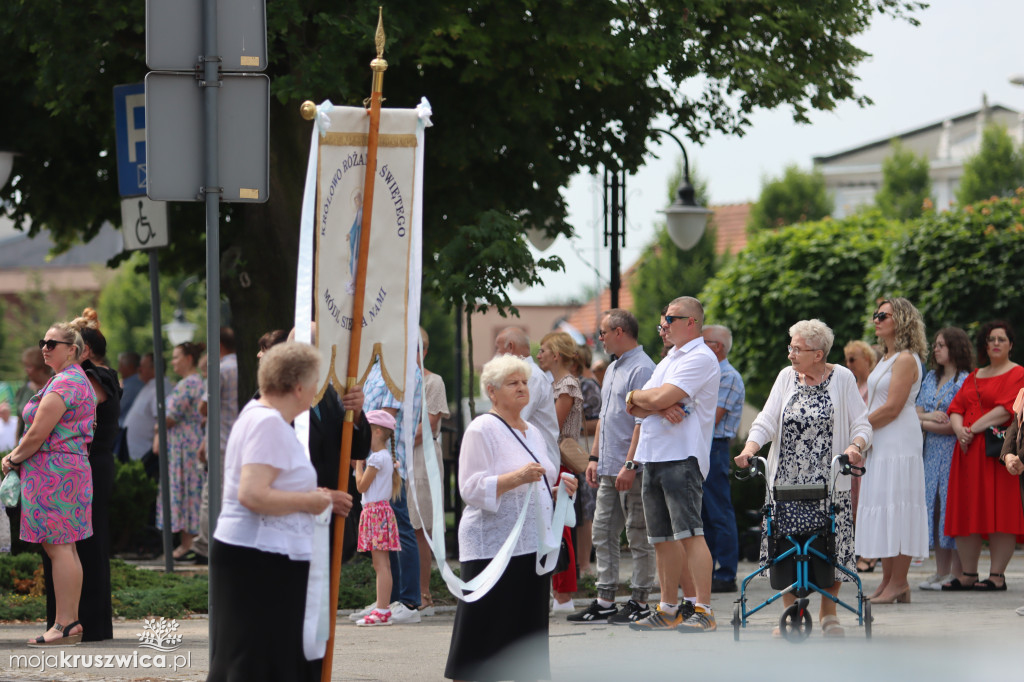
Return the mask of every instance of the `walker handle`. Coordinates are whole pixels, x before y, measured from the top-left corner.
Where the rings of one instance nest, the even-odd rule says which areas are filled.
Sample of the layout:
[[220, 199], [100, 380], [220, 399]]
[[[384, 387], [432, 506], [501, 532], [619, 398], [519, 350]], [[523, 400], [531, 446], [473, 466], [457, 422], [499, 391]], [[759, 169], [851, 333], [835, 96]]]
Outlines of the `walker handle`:
[[757, 456], [749, 458], [749, 466], [745, 469], [737, 469], [734, 475], [736, 479], [742, 481], [749, 480], [758, 476], [764, 477], [766, 470], [767, 463], [765, 458]]
[[843, 453], [833, 458], [833, 462], [839, 461], [840, 469], [839, 473], [843, 475], [847, 475], [855, 477], [862, 477], [866, 472], [866, 468], [864, 467], [852, 465], [847, 454]]

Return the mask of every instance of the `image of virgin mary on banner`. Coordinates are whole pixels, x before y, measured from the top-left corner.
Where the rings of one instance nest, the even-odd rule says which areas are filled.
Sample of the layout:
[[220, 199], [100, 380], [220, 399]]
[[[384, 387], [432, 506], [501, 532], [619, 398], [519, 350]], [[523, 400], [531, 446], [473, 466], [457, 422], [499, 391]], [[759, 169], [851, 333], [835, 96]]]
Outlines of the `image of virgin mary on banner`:
[[423, 185], [417, 171], [417, 155], [422, 149], [422, 127], [417, 109], [382, 109], [371, 217], [370, 242], [364, 286], [364, 314], [359, 322], [352, 316], [363, 216], [369, 118], [365, 109], [357, 107], [333, 107], [322, 113], [318, 125], [327, 131], [320, 136], [317, 165], [315, 229], [315, 315], [317, 336], [314, 342], [321, 354], [321, 373], [318, 389], [318, 400], [331, 381], [343, 393], [353, 323], [363, 325], [357, 382], [361, 384], [377, 356], [388, 388], [398, 400], [404, 399], [406, 369], [410, 358], [409, 329], [416, 329], [419, 311], [418, 299], [410, 301], [410, 279], [415, 276], [418, 293], [419, 264], [412, 235], [419, 232], [414, 206]]

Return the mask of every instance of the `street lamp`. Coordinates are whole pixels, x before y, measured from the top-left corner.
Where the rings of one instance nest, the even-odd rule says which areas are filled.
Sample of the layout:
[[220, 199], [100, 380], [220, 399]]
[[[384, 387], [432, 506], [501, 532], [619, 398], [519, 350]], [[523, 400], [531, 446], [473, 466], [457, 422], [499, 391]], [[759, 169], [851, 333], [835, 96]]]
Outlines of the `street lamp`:
[[[667, 135], [676, 141], [682, 151], [684, 163], [683, 178], [677, 190], [677, 199], [662, 212], [666, 217], [667, 231], [674, 244], [682, 250], [690, 250], [700, 240], [712, 211], [696, 203], [695, 192], [690, 180], [687, 153], [681, 141], [669, 131], [660, 129], [651, 129], [652, 132]], [[619, 290], [621, 286], [619, 259], [619, 248], [625, 246], [625, 232], [622, 227], [626, 213], [626, 173], [621, 169], [610, 170], [606, 168], [604, 182], [604, 246], [611, 246], [611, 308], [619, 307]]]
[[190, 342], [193, 338], [197, 325], [186, 320], [182, 304], [182, 299], [184, 291], [190, 285], [198, 282], [199, 278], [195, 276], [190, 276], [182, 282], [178, 289], [178, 295], [177, 306], [173, 314], [173, 319], [170, 323], [163, 325], [163, 329], [166, 334], [172, 346], [176, 346], [186, 342]]
[[660, 129], [653, 129], [651, 131], [666, 135], [676, 141], [682, 151], [684, 164], [684, 175], [678, 188], [676, 200], [662, 212], [666, 218], [668, 234], [674, 243], [682, 250], [688, 250], [694, 247], [704, 233], [711, 210], [696, 203], [695, 191], [690, 179], [687, 153], [681, 141], [669, 131]]

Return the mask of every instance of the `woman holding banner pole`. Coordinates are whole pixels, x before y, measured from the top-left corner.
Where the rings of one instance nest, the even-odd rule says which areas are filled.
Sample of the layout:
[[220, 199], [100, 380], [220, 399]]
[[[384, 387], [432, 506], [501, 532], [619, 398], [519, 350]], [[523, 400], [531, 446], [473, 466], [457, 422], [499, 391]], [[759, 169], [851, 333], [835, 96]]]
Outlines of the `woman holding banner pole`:
[[[489, 361], [481, 372], [481, 390], [487, 394], [493, 406], [489, 413], [478, 416], [469, 426], [463, 438], [459, 461], [459, 489], [466, 505], [459, 528], [459, 545], [462, 581], [470, 581], [484, 570], [510, 535], [525, 504], [531, 506], [507, 566], [489, 592], [477, 601], [458, 603], [445, 677], [459, 680], [550, 679], [548, 639], [548, 595], [551, 574], [537, 575], [538, 541], [535, 522], [538, 514], [551, 518], [559, 472], [547, 456], [543, 435], [521, 417], [521, 411], [529, 402], [528, 382], [531, 366], [516, 356], [502, 355]], [[566, 493], [575, 494], [577, 480], [569, 476], [564, 479]]]

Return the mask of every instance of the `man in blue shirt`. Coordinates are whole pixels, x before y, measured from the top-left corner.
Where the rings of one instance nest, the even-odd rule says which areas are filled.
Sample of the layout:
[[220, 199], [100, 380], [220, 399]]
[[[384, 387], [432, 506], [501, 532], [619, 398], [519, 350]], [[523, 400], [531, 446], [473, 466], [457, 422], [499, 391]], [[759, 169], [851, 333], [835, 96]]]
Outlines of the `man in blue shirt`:
[[740, 373], [726, 360], [732, 345], [732, 334], [728, 328], [720, 325], [707, 325], [703, 330], [704, 341], [719, 360], [720, 380], [714, 430], [710, 453], [710, 470], [704, 482], [702, 514], [705, 538], [716, 566], [712, 575], [712, 592], [737, 592], [736, 576], [739, 551], [738, 536], [729, 478], [730, 470], [730, 442], [737, 436], [745, 397], [745, 388]]

